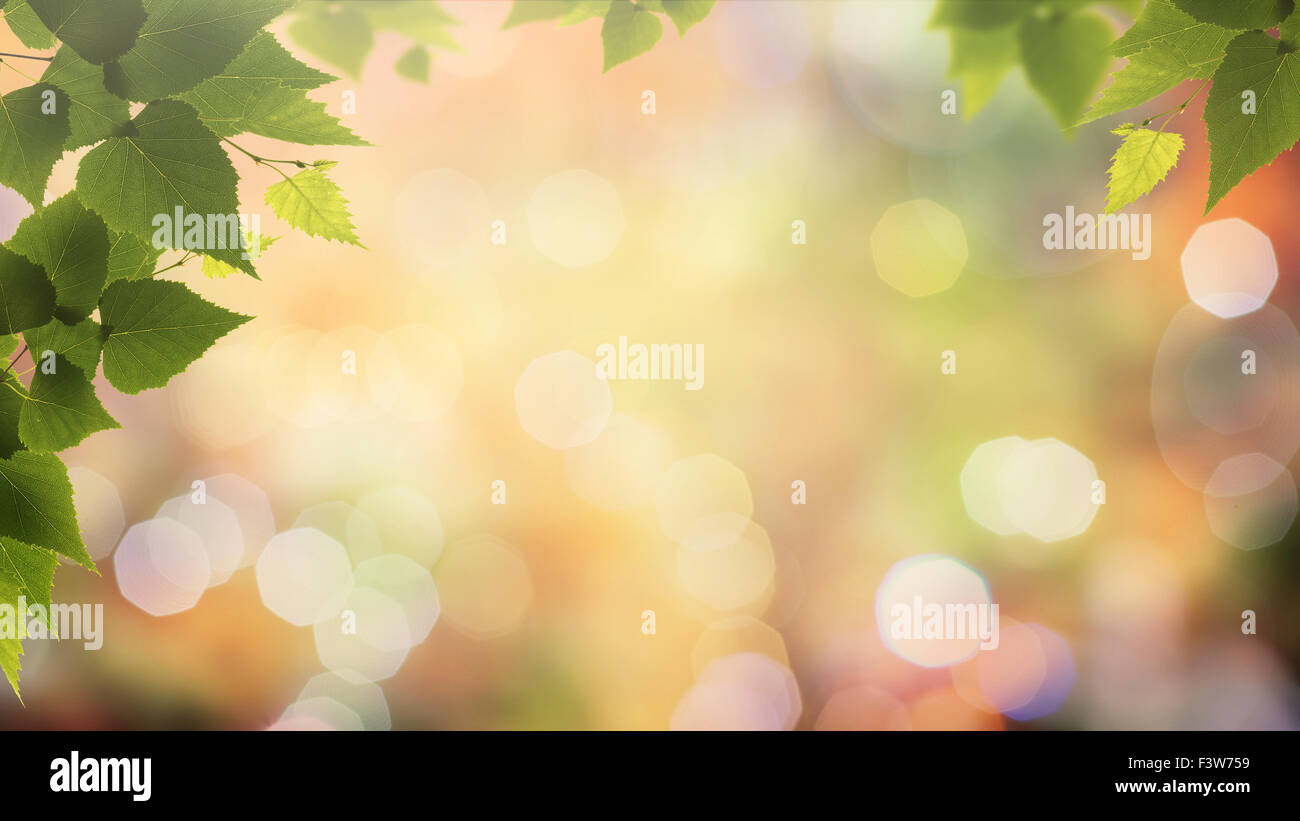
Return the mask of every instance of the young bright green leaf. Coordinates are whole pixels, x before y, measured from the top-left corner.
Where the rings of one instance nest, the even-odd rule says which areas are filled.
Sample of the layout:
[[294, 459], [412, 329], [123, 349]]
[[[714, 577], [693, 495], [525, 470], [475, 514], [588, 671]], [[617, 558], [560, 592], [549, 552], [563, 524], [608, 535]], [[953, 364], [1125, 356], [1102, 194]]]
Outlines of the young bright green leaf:
[[[1246, 176], [1274, 159], [1279, 153], [1293, 146], [1300, 137], [1300, 96], [1295, 92], [1300, 86], [1300, 52], [1290, 50], [1263, 32], [1242, 32], [1228, 46], [1225, 57], [1215, 72], [1203, 115], [1210, 145], [1210, 183], [1205, 214]], [[1248, 108], [1243, 93], [1253, 91], [1254, 107]]]
[[684, 36], [689, 29], [702, 21], [708, 16], [715, 4], [716, 0], [661, 0], [664, 11], [673, 22], [680, 36]]
[[147, 102], [180, 93], [217, 74], [239, 55], [262, 27], [291, 6], [293, 0], [205, 0], [198, 4], [190, 0], [144, 0], [147, 17], [133, 46], [117, 60], [105, 66], [106, 85], [110, 91], [126, 99]]
[[0, 334], [0, 358], [7, 357], [11, 355], [17, 348], [18, 342], [18, 338], [12, 334]]
[[429, 79], [430, 59], [427, 48], [421, 45], [415, 45], [402, 54], [394, 64], [394, 70], [400, 76], [417, 83], [427, 84]]
[[100, 217], [84, 208], [73, 193], [67, 194], [42, 208], [38, 208], [21, 222], [9, 244], [10, 248], [43, 267], [56, 292], [55, 316], [62, 321], [75, 323], [89, 316], [96, 306], [108, 274], [109, 239], [107, 230]]
[[215, 341], [251, 318], [225, 309], [208, 302], [178, 282], [156, 279], [118, 280], [105, 290], [100, 306], [100, 319], [104, 329], [103, 372], [111, 384], [119, 390], [131, 394], [162, 386], [200, 357]]
[[10, 334], [44, 325], [53, 317], [55, 306], [55, 289], [41, 268], [25, 258], [0, 245], [0, 334]]
[[[154, 217], [165, 214], [171, 221], [178, 206], [185, 216], [196, 214], [205, 217], [238, 215], [237, 189], [238, 178], [217, 136], [200, 123], [192, 107], [180, 101], [169, 100], [149, 104], [131, 123], [127, 135], [110, 138], [84, 156], [77, 172], [77, 189], [84, 204], [98, 213], [113, 232], [133, 234], [148, 243], [157, 238], [170, 248], [178, 245], [170, 231], [162, 231], [163, 237], [155, 237]], [[251, 274], [254, 270], [237, 249], [191, 249], [213, 254]]]
[[[0, 537], [0, 602], [26, 618], [25, 607], [38, 603], [48, 610], [53, 577], [58, 561], [51, 551], [10, 538]], [[0, 665], [15, 694], [21, 700], [19, 681], [22, 650], [21, 639], [16, 636], [12, 638], [0, 637]]]
[[604, 71], [648, 51], [661, 39], [663, 32], [662, 23], [653, 13], [634, 5], [628, 0], [612, 0], [601, 31], [604, 50]]
[[288, 30], [289, 34], [298, 45], [309, 53], [338, 68], [354, 79], [360, 79], [365, 60], [373, 45], [373, 32], [368, 18], [361, 12], [347, 6], [332, 10], [324, 8], [304, 14], [293, 21]]
[[[236, 272], [235, 268], [220, 260], [205, 255], [202, 260], [201, 271], [207, 278], [222, 279]], [[257, 253], [252, 255], [256, 258], [276, 241], [278, 237], [262, 236], [256, 239], [249, 238], [246, 245], [251, 249], [255, 240], [258, 244]]]
[[41, 205], [46, 186], [54, 165], [62, 154], [63, 146], [70, 133], [68, 95], [45, 82], [12, 91], [0, 98], [0, 183], [13, 189], [35, 206]]
[[983, 29], [1003, 27], [1022, 20], [1030, 11], [1036, 0], [939, 0], [928, 24], [929, 28], [956, 27]]
[[129, 233], [118, 234], [110, 231], [110, 251], [108, 259], [108, 273], [106, 284], [110, 284], [117, 279], [138, 279], [152, 276], [163, 250], [152, 247], [152, 243]]
[[1184, 146], [1182, 135], [1143, 128], [1125, 128], [1114, 131], [1125, 138], [1113, 157], [1109, 172], [1109, 184], [1106, 213], [1115, 213], [1151, 191], [1177, 163], [1178, 157]]
[[1077, 122], [1087, 102], [1095, 91], [1109, 61], [1108, 49], [1112, 31], [1106, 20], [1090, 12], [1047, 19], [1029, 18], [1019, 28], [1022, 61], [1030, 85], [1045, 102], [1063, 128], [1069, 128]]
[[288, 87], [272, 81], [252, 81], [234, 78], [211, 78], [181, 97], [193, 106], [204, 124], [217, 135], [227, 137], [246, 132], [304, 145], [370, 145], [326, 112], [325, 104], [308, 99], [303, 90]]
[[[1234, 34], [1225, 28], [1208, 23], [1199, 22], [1174, 6], [1171, 0], [1149, 0], [1142, 12], [1128, 30], [1112, 44], [1111, 51], [1115, 56], [1125, 57], [1139, 52], [1149, 47], [1160, 46], [1178, 53], [1190, 55], [1204, 52], [1208, 48], [1206, 43], [1216, 42], [1226, 36], [1229, 41]], [[1204, 73], [1197, 76], [1208, 76], [1212, 71], [1212, 67]]]
[[52, 48], [57, 41], [26, 0], [9, 0], [4, 6], [4, 19], [23, 45], [29, 48], [42, 49]]
[[133, 44], [146, 15], [141, 0], [36, 0], [27, 0], [45, 26], [60, 40], [86, 60], [96, 64], [102, 64], [123, 55]]
[[506, 19], [502, 25], [502, 30], [533, 22], [558, 19], [576, 4], [576, 0], [514, 0]]
[[65, 47], [59, 49], [51, 63], [42, 76], [40, 81], [57, 86], [68, 96], [70, 104], [69, 111], [70, 134], [63, 147], [67, 151], [90, 145], [108, 137], [130, 119], [128, 102], [105, 90], [103, 67], [86, 62], [71, 49]]
[[81, 539], [72, 499], [72, 489], [63, 463], [54, 454], [36, 454], [29, 451], [18, 451], [7, 459], [0, 459], [0, 534], [29, 544], [51, 549], [93, 571], [98, 572]]
[[319, 168], [309, 168], [299, 172], [292, 177], [270, 186], [266, 191], [265, 200], [279, 218], [310, 235], [361, 246], [352, 224], [346, 201], [337, 185]]
[[996, 93], [1006, 75], [1019, 61], [1019, 47], [1016, 28], [1010, 26], [992, 29], [952, 28], [949, 33], [952, 53], [948, 77], [961, 80], [963, 98], [962, 112], [965, 119], [973, 118]]
[[1251, 29], [1267, 29], [1275, 26], [1291, 14], [1295, 7], [1294, 0], [1172, 0], [1178, 8], [1198, 21], [1240, 30]]
[[[62, 355], [56, 354], [47, 360], [43, 352], [34, 350], [34, 360], [38, 365], [20, 415], [19, 434], [26, 447], [35, 453], [60, 451], [74, 446], [96, 431], [120, 427], [101, 405], [86, 374]], [[47, 364], [52, 372], [46, 373]]]
[[1186, 80], [1209, 75], [1220, 62], [1227, 44], [1234, 34], [1221, 28], [1222, 36], [1203, 38], [1199, 51], [1186, 51], [1175, 45], [1154, 45], [1130, 56], [1128, 65], [1114, 74], [1112, 84], [1104, 90], [1102, 98], [1091, 108], [1080, 123], [1085, 123], [1138, 106], [1170, 90]]
[[33, 355], [33, 361], [38, 361], [46, 350], [66, 357], [71, 363], [92, 378], [97, 368], [101, 349], [101, 326], [93, 320], [86, 319], [74, 325], [67, 324], [56, 319], [40, 327], [23, 332], [24, 340]]
[[274, 81], [289, 87], [307, 90], [313, 89], [337, 80], [334, 76], [310, 67], [293, 57], [276, 39], [270, 32], [260, 31], [243, 51], [213, 79], [236, 79], [248, 81]]

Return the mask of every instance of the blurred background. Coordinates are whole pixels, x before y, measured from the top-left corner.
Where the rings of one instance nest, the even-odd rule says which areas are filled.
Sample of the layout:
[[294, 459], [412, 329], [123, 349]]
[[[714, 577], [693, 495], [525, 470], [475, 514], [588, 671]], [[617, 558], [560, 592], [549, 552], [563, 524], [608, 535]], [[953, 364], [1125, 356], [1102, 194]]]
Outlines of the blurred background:
[[[360, 75], [310, 92], [375, 148], [287, 149], [297, 159], [331, 158], [365, 249], [316, 240], [277, 224], [261, 195], [279, 176], [236, 155], [243, 203], [279, 241], [258, 262], [262, 278], [205, 279], [196, 263], [167, 273], [224, 307], [255, 316], [164, 389], [122, 397], [101, 381], [103, 404], [122, 424], [67, 453], [84, 534], [103, 578], [66, 566], [55, 576], [55, 601], [104, 603], [104, 647], [87, 652], [78, 641], [25, 641], [23, 705], [0, 697], [3, 728], [752, 729], [1296, 729], [1300, 640], [1293, 456], [1300, 443], [1300, 338], [1294, 329], [1298, 160], [1286, 152], [1203, 217], [1208, 161], [1198, 102], [1176, 121], [1189, 145], [1169, 180], [1127, 210], [1152, 215], [1152, 255], [1043, 249], [1045, 214], [1104, 209], [1106, 166], [1119, 140], [1101, 122], [1064, 136], [1016, 69], [976, 118], [942, 114], [950, 49], [925, 0], [781, 2], [723, 2], [683, 38], [669, 27], [655, 49], [602, 75], [600, 21], [501, 29], [508, 2], [445, 2], [461, 52], [436, 54], [427, 86], [393, 73], [407, 41], [382, 32]], [[972, 587], [1001, 609], [1000, 647], [927, 656], [887, 635], [887, 604]], [[587, 364], [617, 341], [704, 345], [703, 389], [688, 392], [681, 381], [597, 380]], [[0, 191], [0, 239], [8, 239], [27, 206]], [[1201, 305], [1243, 292], [1250, 311], [1223, 319]], [[73, 187], [77, 154], [57, 165], [48, 200]], [[284, 145], [246, 134], [235, 141], [264, 156], [285, 156]], [[304, 62], [331, 69], [296, 47], [281, 20], [271, 27]], [[1186, 98], [1190, 85], [1152, 103], [1154, 113]], [[1240, 374], [1243, 349], [1257, 351], [1258, 373]], [[1107, 10], [1118, 34], [1132, 19]], [[1, 91], [25, 84], [5, 71]]]

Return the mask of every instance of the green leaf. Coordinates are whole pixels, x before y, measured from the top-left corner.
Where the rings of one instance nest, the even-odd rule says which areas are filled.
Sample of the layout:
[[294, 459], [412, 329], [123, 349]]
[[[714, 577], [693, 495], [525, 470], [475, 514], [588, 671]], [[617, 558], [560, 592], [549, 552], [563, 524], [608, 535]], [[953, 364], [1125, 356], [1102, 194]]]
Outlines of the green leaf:
[[260, 29], [292, 4], [290, 0], [144, 0], [147, 17], [133, 46], [115, 62], [105, 65], [106, 85], [110, 91], [129, 100], [152, 101], [185, 91], [219, 72], [240, 54]]
[[[0, 97], [0, 183], [13, 189], [35, 206], [41, 205], [46, 186], [54, 165], [62, 154], [62, 147], [70, 134], [68, 97], [62, 91], [46, 83], [37, 83]], [[53, 92], [53, 98], [47, 104], [46, 91]], [[53, 105], [53, 114], [43, 111], [49, 105]]]
[[335, 66], [354, 79], [359, 79], [367, 56], [373, 45], [373, 31], [366, 15], [350, 7], [342, 7], [335, 10], [321, 10], [298, 17], [288, 28], [289, 34], [297, 44], [311, 54]]
[[[1205, 214], [1246, 176], [1271, 161], [1300, 138], [1300, 98], [1295, 91], [1300, 88], [1300, 55], [1262, 32], [1242, 32], [1229, 44], [1224, 58], [1215, 73], [1203, 115], [1210, 145], [1210, 183]], [[1254, 113], [1247, 113], [1243, 93], [1254, 91]]]
[[74, 323], [90, 315], [96, 306], [108, 274], [109, 239], [107, 230], [100, 217], [84, 208], [74, 193], [69, 193], [42, 208], [37, 209], [22, 221], [10, 242], [9, 247], [44, 268], [56, 291], [55, 317], [66, 322]]
[[1019, 63], [1019, 46], [1016, 28], [1010, 27], [993, 29], [952, 28], [949, 35], [952, 50], [949, 77], [961, 80], [963, 95], [962, 113], [966, 120], [974, 117], [994, 95], [1008, 72]]
[[[1150, 0], [1130, 29], [1111, 45], [1111, 52], [1117, 56], [1126, 57], [1153, 46], [1160, 46], [1176, 53], [1191, 54], [1202, 53], [1207, 47], [1206, 42], [1216, 42], [1226, 36], [1228, 41], [1234, 35], [1226, 29], [1212, 24], [1199, 22], [1174, 6], [1171, 0]], [[1212, 65], [1204, 73], [1196, 76], [1208, 76], [1213, 70]]]
[[91, 377], [96, 372], [101, 350], [101, 326], [93, 320], [86, 319], [74, 325], [64, 323], [56, 319], [40, 327], [23, 332], [24, 339], [36, 362], [44, 351], [48, 350], [64, 356], [75, 366]]
[[254, 81], [220, 77], [207, 80], [183, 96], [184, 100], [193, 105], [204, 124], [217, 135], [227, 137], [246, 132], [304, 145], [370, 145], [326, 112], [325, 104], [308, 99], [303, 90], [288, 87], [272, 81]]
[[146, 278], [153, 275], [162, 250], [154, 248], [152, 244], [130, 233], [110, 233], [110, 251], [108, 259], [108, 273], [106, 284], [110, 284], [117, 279], [135, 279]]
[[1143, 128], [1128, 127], [1113, 130], [1124, 137], [1113, 158], [1109, 171], [1109, 184], [1106, 213], [1115, 213], [1151, 191], [1177, 163], [1178, 157], [1184, 146], [1182, 135]]
[[[10, 538], [0, 537], [0, 603], [12, 609], [16, 618], [27, 619], [27, 606], [38, 604], [46, 608], [47, 618], [54, 572], [58, 561], [51, 551]], [[16, 696], [21, 697], [19, 685], [20, 659], [22, 652], [21, 639], [15, 636], [11, 638], [0, 637], [0, 665]]]
[[[224, 278], [236, 272], [235, 268], [222, 261], [209, 256], [203, 256], [201, 270], [205, 277], [219, 279]], [[278, 237], [261, 236], [256, 238], [248, 238], [247, 244], [254, 259], [258, 257], [278, 239]], [[252, 251], [254, 241], [257, 242], [256, 252]]]
[[18, 426], [22, 406], [25, 400], [26, 392], [11, 372], [0, 377], [0, 403], [0, 458], [8, 459], [14, 452], [25, 448], [18, 434]]
[[662, 4], [664, 11], [673, 22], [680, 36], [684, 36], [690, 28], [707, 18], [715, 4], [716, 0], [663, 0]]
[[47, 28], [60, 40], [90, 63], [101, 64], [122, 56], [134, 43], [138, 32], [146, 17], [141, 0], [44, 0], [29, 0], [30, 5]]
[[1241, 30], [1248, 29], [1268, 29], [1275, 26], [1291, 14], [1295, 7], [1294, 0], [1172, 0], [1178, 8], [1198, 21]]
[[4, 20], [25, 47], [37, 49], [48, 49], [54, 47], [56, 41], [53, 35], [40, 19], [26, 0], [9, 0], [4, 9]]
[[66, 152], [95, 143], [111, 135], [130, 119], [128, 101], [111, 94], [105, 89], [103, 67], [86, 62], [71, 49], [66, 47], [59, 49], [50, 65], [41, 77], [41, 81], [59, 87], [68, 97], [70, 134], [63, 147]]
[[0, 323], [0, 334], [10, 334], [44, 325], [53, 317], [55, 305], [55, 289], [40, 267], [0, 244]]
[[237, 189], [238, 178], [217, 136], [200, 123], [192, 107], [180, 101], [170, 100], [148, 104], [131, 123], [128, 135], [110, 138], [84, 156], [77, 172], [77, 189], [85, 205], [98, 213], [113, 232], [132, 234], [153, 244], [212, 254], [251, 274], [254, 270], [248, 261], [242, 259], [239, 249], [186, 248], [196, 243], [177, 242], [171, 231], [155, 229], [155, 216], [166, 216], [171, 222], [178, 207], [186, 217], [196, 214], [204, 218], [238, 215]]
[[101, 405], [86, 374], [63, 356], [56, 353], [48, 360], [43, 352], [33, 349], [34, 360], [37, 364], [27, 398], [21, 410], [19, 429], [20, 438], [32, 452], [56, 452], [75, 446], [92, 433], [102, 430], [121, 427]]
[[595, 18], [604, 18], [608, 13], [612, 0], [576, 0], [572, 8], [568, 11], [557, 21], [557, 25], [561, 27], [571, 26]]
[[929, 28], [956, 27], [981, 29], [996, 28], [1010, 25], [1024, 18], [1032, 8], [1035, 0], [939, 0], [928, 24]]
[[0, 534], [26, 543], [51, 549], [93, 571], [98, 572], [81, 539], [72, 499], [72, 489], [63, 463], [54, 454], [38, 454], [19, 450], [7, 459], [0, 459]]
[[558, 19], [576, 4], [576, 0], [514, 0], [506, 19], [502, 25], [502, 30], [533, 22]]
[[604, 71], [650, 50], [661, 38], [663, 33], [662, 24], [654, 14], [633, 4], [628, 0], [613, 0], [605, 19], [601, 33], [604, 50]]
[[1102, 98], [1088, 111], [1081, 124], [1136, 107], [1170, 90], [1188, 79], [1210, 75], [1221, 60], [1227, 44], [1234, 36], [1230, 31], [1223, 30], [1222, 39], [1205, 39], [1202, 50], [1193, 53], [1181, 52], [1167, 46], [1151, 46], [1129, 57], [1129, 64], [1115, 74], [1112, 84], [1104, 90]]
[[434, 2], [408, 2], [404, 0], [368, 0], [364, 2], [351, 2], [348, 7], [357, 9], [365, 15], [374, 31], [394, 31], [417, 43], [450, 51], [461, 51], [460, 47], [446, 28], [456, 22]]
[[310, 168], [299, 172], [292, 177], [270, 186], [266, 191], [265, 200], [279, 218], [310, 235], [361, 246], [352, 224], [346, 201], [337, 185], [319, 168]]
[[162, 386], [200, 357], [215, 341], [251, 318], [209, 303], [180, 283], [157, 279], [118, 280], [105, 290], [100, 307], [100, 318], [104, 328], [103, 374], [115, 388], [130, 394]]
[[242, 53], [219, 73], [215, 78], [251, 81], [265, 80], [277, 82], [288, 87], [310, 90], [337, 80], [334, 76], [310, 67], [293, 57], [276, 39], [270, 32], [262, 31], [257, 34]]
[[1045, 102], [1063, 128], [1069, 128], [1077, 122], [1086, 104], [1098, 86], [1109, 60], [1108, 51], [1112, 31], [1106, 20], [1092, 13], [1086, 13], [1046, 19], [1030, 18], [1024, 22], [1019, 31], [1022, 60], [1030, 86]]
[[430, 59], [427, 47], [416, 45], [404, 52], [394, 64], [394, 70], [400, 76], [415, 82], [427, 84], [429, 79]]

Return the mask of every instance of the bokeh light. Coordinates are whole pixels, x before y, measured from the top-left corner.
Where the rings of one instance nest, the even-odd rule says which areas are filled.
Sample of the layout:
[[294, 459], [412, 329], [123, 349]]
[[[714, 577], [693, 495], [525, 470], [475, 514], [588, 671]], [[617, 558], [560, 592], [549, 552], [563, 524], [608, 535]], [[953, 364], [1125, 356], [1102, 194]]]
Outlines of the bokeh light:
[[895, 205], [886, 210], [871, 232], [870, 240], [872, 256], [878, 276], [891, 287], [910, 297], [923, 297], [946, 290], [954, 284], [965, 266], [968, 258], [966, 238], [960, 219], [941, 205], [928, 199], [917, 199]]
[[259, 591], [264, 605], [282, 619], [298, 626], [312, 625], [337, 614], [350, 590], [352, 569], [345, 548], [338, 542], [321, 531], [310, 528], [297, 528], [277, 534], [266, 545], [256, 563], [256, 574]]
[[435, 570], [434, 575], [442, 606], [442, 614], [456, 630], [474, 639], [488, 639], [513, 632], [523, 621], [533, 601], [533, 583], [528, 566], [517, 552], [503, 541], [491, 536], [471, 536], [449, 544]]
[[[882, 641], [889, 650], [908, 661], [924, 667], [943, 667], [963, 661], [979, 651], [981, 640], [978, 631], [979, 623], [968, 618], [971, 613], [985, 612], [985, 624], [992, 625], [992, 600], [987, 583], [977, 571], [955, 558], [934, 554], [927, 554], [903, 560], [891, 566], [878, 587], [875, 600], [876, 623]], [[940, 627], [937, 635], [927, 629], [927, 624]], [[946, 629], [950, 620], [953, 630]], [[956, 617], [948, 618], [951, 611]]]
[[211, 573], [203, 539], [195, 532], [177, 521], [163, 517], [135, 524], [125, 533], [114, 554], [114, 569], [118, 586], [125, 598], [137, 607], [154, 616], [165, 616], [188, 610], [196, 605], [209, 585]]
[[559, 450], [576, 447], [594, 441], [604, 429], [613, 411], [613, 400], [608, 383], [598, 375], [595, 362], [573, 351], [562, 351], [543, 355], [533, 360], [519, 377], [514, 389], [515, 405], [520, 424], [529, 435], [546, 446]]
[[1199, 227], [1189, 240], [1181, 256], [1181, 268], [1188, 295], [1193, 302], [1210, 313], [1222, 318], [1232, 318], [1256, 310], [1266, 303], [1278, 279], [1278, 265], [1272, 244], [1266, 234], [1238, 217], [1206, 223]]

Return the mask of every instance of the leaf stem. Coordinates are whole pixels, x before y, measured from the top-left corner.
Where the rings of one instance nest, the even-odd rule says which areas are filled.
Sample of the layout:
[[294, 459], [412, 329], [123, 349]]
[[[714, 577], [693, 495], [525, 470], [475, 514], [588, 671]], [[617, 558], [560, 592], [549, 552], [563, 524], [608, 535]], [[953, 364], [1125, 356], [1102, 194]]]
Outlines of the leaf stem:
[[290, 177], [274, 164], [290, 164], [302, 169], [310, 167], [309, 164], [299, 160], [280, 160], [261, 157], [243, 148], [229, 139], [222, 137], [221, 139], [235, 148], [250, 158], [258, 165], [265, 165], [275, 170], [287, 179]]
[[24, 343], [22, 348], [5, 369], [3, 372], [0, 372], [0, 377], [2, 377], [8, 373], [22, 356], [28, 349], [28, 346]]
[[164, 268], [155, 271], [153, 275], [156, 275], [182, 266], [199, 255], [189, 251], [188, 250], [181, 259], [174, 263]]
[[0, 52], [0, 58], [8, 57], [13, 58], [52, 62], [53, 57], [45, 57], [12, 53]]
[[1169, 115], [1161, 126], [1160, 131], [1163, 131], [1168, 122], [1175, 116], [1182, 113], [1201, 91], [1209, 81], [1209, 78], [1205, 78], [1192, 94], [1180, 104], [1169, 109], [1150, 116], [1140, 124], [1144, 127], [1148, 125], [1154, 120], [1165, 115]]

